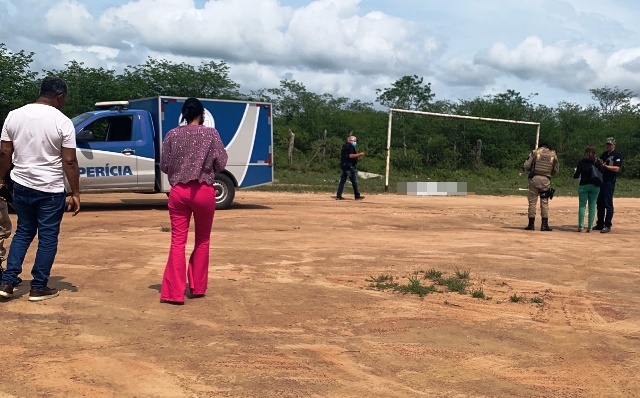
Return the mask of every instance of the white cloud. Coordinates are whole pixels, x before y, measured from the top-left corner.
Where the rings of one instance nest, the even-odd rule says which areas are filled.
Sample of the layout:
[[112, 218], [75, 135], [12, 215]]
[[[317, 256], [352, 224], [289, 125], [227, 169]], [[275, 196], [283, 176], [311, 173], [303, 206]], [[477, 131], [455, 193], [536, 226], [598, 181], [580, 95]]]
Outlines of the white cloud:
[[94, 41], [92, 38], [95, 24], [92, 16], [85, 6], [75, 1], [64, 0], [51, 8], [45, 15], [45, 25], [47, 32], [50, 37], [57, 38], [64, 40], [72, 39], [72, 42], [76, 44], [88, 44]]
[[506, 45], [499, 43], [494, 44], [486, 53], [479, 54], [476, 58], [477, 64], [486, 65], [502, 72], [511, 74], [521, 79], [527, 80], [532, 79], [552, 83], [569, 91], [582, 90], [597, 78], [597, 73], [592, 67], [592, 63], [597, 61], [600, 55], [590, 48], [584, 45], [573, 45], [567, 42], [559, 42], [549, 45], [545, 45], [540, 38], [532, 36], [527, 38], [513, 49], [509, 49]]
[[93, 67], [103, 66], [120, 70], [129, 65], [140, 65], [150, 56], [197, 65], [202, 61], [225, 60], [230, 67], [230, 76], [246, 90], [276, 87], [281, 79], [293, 77], [312, 91], [368, 101], [375, 100], [375, 89], [387, 87], [402, 76], [416, 74], [431, 83], [437, 99], [457, 99], [514, 89], [525, 93], [540, 92], [539, 101], [552, 105], [568, 98], [590, 102], [589, 89], [608, 85], [640, 91], [640, 31], [635, 21], [640, 5], [624, 0], [597, 1], [593, 0], [532, 0], [528, 2], [459, 0], [455, 4], [405, 0], [397, 2], [369, 0], [0, 0], [0, 36], [11, 51], [35, 52], [34, 70], [59, 68], [72, 59]]

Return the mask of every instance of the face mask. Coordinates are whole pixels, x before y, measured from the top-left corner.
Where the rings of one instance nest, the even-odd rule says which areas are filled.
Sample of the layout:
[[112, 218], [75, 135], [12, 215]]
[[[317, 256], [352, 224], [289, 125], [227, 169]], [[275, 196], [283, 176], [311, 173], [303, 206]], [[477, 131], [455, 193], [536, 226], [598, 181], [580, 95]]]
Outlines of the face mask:
[[355, 147], [357, 144], [356, 140], [355, 142], [354, 140], [351, 144]]

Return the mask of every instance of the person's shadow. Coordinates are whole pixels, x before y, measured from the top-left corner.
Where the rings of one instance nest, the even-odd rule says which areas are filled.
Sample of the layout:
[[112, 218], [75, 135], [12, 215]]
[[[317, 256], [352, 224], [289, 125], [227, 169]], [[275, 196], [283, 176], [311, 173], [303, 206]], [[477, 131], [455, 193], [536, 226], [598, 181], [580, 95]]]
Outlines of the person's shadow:
[[[54, 288], [60, 291], [76, 292], [78, 291], [78, 287], [72, 283], [63, 281], [66, 278], [63, 276], [55, 276], [50, 278], [48, 283], [48, 287]], [[16, 299], [29, 294], [31, 288], [30, 285], [30, 280], [23, 280], [21, 284], [14, 288], [14, 293], [12, 299]]]
[[63, 276], [54, 276], [49, 279], [49, 287], [55, 288], [59, 290], [59, 291], [78, 292], [78, 287], [72, 283], [63, 281], [66, 278]]
[[[549, 224], [553, 231], [554, 230], [566, 232], [573, 232], [577, 231], [577, 225], [557, 225]], [[524, 229], [524, 225], [522, 226], [504, 226], [500, 228], [506, 229], [517, 230], [521, 230], [527, 232], [534, 232], [532, 231], [527, 231]], [[535, 227], [534, 231], [540, 231], [540, 227], [539, 222]]]

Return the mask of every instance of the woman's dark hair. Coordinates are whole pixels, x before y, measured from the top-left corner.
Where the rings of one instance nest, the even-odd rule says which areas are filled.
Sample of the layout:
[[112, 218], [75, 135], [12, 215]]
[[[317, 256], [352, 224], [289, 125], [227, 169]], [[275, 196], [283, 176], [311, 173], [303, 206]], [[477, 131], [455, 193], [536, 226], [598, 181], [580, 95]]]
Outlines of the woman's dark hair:
[[182, 116], [182, 121], [187, 121], [185, 122], [190, 123], [197, 118], [201, 118], [200, 123], [201, 125], [204, 121], [204, 115], [203, 117], [204, 108], [200, 100], [192, 97], [187, 99], [184, 103], [181, 110]]
[[590, 145], [585, 148], [583, 158], [586, 159], [591, 160], [595, 160], [596, 156], [596, 151], [595, 146], [591, 145]]

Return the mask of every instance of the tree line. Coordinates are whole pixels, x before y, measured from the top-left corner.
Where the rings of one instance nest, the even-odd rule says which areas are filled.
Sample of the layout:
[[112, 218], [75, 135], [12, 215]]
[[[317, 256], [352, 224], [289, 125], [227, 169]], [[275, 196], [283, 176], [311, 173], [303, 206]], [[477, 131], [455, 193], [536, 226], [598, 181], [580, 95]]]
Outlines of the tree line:
[[[430, 83], [415, 75], [403, 76], [387, 88], [376, 90], [376, 103], [311, 92], [300, 81], [282, 80], [279, 86], [242, 93], [239, 85], [229, 77], [229, 66], [224, 62], [203, 62], [196, 66], [149, 58], [141, 65], [128, 66], [122, 73], [102, 68], [87, 67], [81, 62], [71, 61], [62, 69], [37, 72], [32, 69], [34, 52], [11, 52], [0, 42], [0, 122], [4, 120], [9, 111], [32, 101], [37, 97], [40, 79], [46, 75], [56, 75], [67, 81], [69, 93], [64, 113], [71, 117], [94, 108], [94, 104], [99, 101], [143, 98], [159, 95], [272, 102], [274, 106], [273, 118], [274, 134], [274, 161], [277, 169], [288, 169], [300, 171], [336, 171], [340, 147], [349, 134], [358, 135], [360, 148], [367, 153], [359, 168], [369, 172], [382, 173], [385, 168], [388, 121], [388, 112], [382, 108], [394, 108], [487, 118], [515, 120], [541, 123], [541, 138], [557, 151], [567, 173], [581, 157], [585, 145], [593, 144], [602, 151], [605, 137], [614, 136], [619, 150], [625, 158], [623, 176], [630, 178], [640, 178], [640, 105], [632, 101], [638, 94], [628, 89], [607, 87], [590, 89], [594, 104], [587, 106], [561, 101], [555, 108], [533, 103], [536, 93], [525, 96], [513, 90], [498, 94], [454, 101], [437, 100]], [[435, 170], [482, 169], [491, 170], [520, 169], [526, 157], [535, 144], [535, 126], [446, 118], [409, 114], [394, 114], [391, 147], [391, 166], [393, 170], [421, 174]]]

